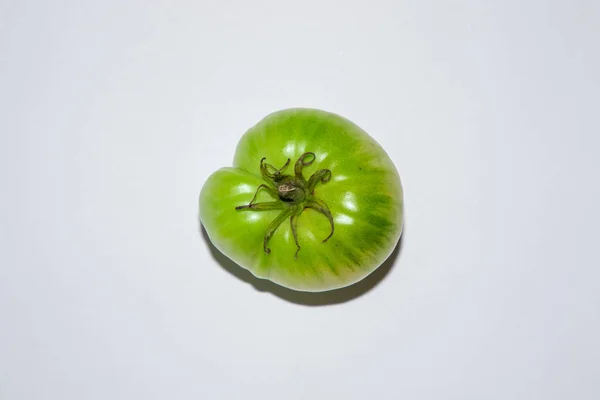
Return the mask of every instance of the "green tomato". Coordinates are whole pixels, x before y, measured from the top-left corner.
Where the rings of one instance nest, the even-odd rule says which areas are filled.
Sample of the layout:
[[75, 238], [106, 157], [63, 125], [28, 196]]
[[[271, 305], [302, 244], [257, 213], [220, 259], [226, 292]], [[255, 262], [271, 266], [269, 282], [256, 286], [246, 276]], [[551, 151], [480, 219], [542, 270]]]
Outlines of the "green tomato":
[[232, 168], [222, 168], [211, 175], [203, 186], [200, 196], [200, 219], [211, 241], [218, 250], [257, 277], [267, 279], [293, 290], [316, 292], [341, 288], [362, 280], [384, 262], [392, 252], [400, 238], [403, 224], [403, 189], [395, 166], [379, 144], [355, 124], [337, 115], [314, 109], [290, 109], [272, 113], [246, 132], [237, 147]]

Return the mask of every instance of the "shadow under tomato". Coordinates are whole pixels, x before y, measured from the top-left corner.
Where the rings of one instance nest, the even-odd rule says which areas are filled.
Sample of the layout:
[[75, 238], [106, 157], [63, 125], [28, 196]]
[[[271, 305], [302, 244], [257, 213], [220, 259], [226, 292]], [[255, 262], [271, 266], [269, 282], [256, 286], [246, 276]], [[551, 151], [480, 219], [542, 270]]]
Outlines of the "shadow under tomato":
[[243, 281], [250, 284], [257, 290], [263, 292], [269, 292], [287, 301], [298, 304], [310, 306], [320, 306], [337, 304], [346, 302], [359, 297], [372, 289], [380, 283], [387, 275], [394, 266], [402, 247], [406, 229], [406, 225], [404, 226], [403, 233], [398, 243], [386, 261], [378, 268], [364, 279], [352, 285], [339, 289], [323, 292], [304, 292], [292, 290], [276, 284], [268, 280], [255, 277], [252, 273], [238, 265], [223, 254], [212, 244], [204, 227], [200, 224], [201, 235], [207, 244], [212, 256], [223, 269]]

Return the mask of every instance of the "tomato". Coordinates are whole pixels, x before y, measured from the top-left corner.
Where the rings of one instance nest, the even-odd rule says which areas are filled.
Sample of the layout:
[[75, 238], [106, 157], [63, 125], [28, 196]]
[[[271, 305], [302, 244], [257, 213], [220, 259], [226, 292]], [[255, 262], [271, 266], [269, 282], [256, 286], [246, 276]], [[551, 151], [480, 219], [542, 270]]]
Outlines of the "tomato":
[[232, 167], [222, 168], [212, 174], [203, 186], [200, 196], [200, 219], [211, 241], [218, 250], [257, 277], [267, 279], [290, 289], [314, 292], [330, 290], [347, 286], [359, 281], [372, 272], [388, 258], [399, 240], [403, 224], [403, 191], [399, 175], [393, 163], [379, 144], [358, 126], [335, 114], [313, 109], [289, 109], [270, 114], [245, 133], [237, 146]]

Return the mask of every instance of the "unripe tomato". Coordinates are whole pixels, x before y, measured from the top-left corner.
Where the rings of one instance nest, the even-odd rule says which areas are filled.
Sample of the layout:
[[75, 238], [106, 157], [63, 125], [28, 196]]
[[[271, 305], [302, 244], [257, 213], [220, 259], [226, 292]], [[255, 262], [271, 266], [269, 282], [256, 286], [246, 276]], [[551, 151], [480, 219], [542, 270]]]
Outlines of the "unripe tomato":
[[399, 175], [392, 161], [380, 145], [357, 125], [335, 114], [313, 109], [287, 109], [267, 116], [243, 135], [236, 149], [233, 166], [220, 169], [212, 174], [203, 186], [200, 196], [200, 219], [211, 241], [218, 250], [257, 277], [267, 279], [294, 290], [318, 292], [348, 286], [364, 278], [381, 265], [392, 252], [400, 237], [403, 225], [403, 191]]

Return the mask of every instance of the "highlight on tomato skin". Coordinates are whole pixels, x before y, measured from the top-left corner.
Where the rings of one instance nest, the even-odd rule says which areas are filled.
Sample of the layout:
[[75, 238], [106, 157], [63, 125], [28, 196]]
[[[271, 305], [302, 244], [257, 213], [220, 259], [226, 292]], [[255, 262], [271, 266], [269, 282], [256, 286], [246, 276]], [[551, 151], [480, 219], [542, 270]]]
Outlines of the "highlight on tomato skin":
[[236, 148], [232, 167], [219, 168], [207, 179], [200, 193], [200, 219], [213, 245], [226, 256], [259, 278], [266, 279], [292, 290], [318, 292], [346, 287], [363, 279], [375, 270], [388, 258], [399, 241], [403, 225], [403, 189], [399, 175], [391, 159], [381, 146], [361, 128], [341, 116], [321, 110], [296, 108], [279, 111], [266, 116], [242, 136]]

